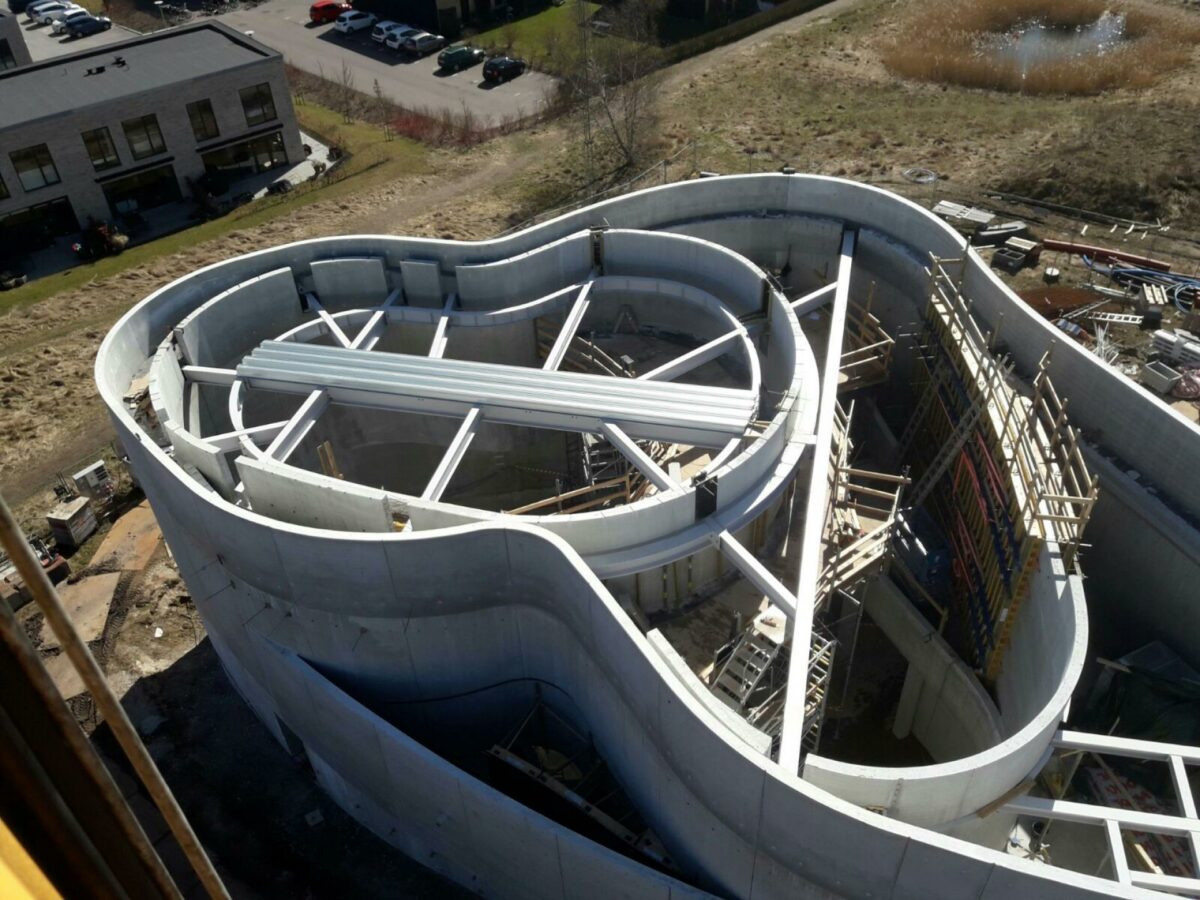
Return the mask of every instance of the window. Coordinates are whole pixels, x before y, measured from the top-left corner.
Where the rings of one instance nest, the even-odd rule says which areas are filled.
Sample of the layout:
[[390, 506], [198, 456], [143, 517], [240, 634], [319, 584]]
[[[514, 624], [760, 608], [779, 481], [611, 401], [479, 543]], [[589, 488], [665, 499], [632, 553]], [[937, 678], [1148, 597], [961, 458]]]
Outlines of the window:
[[208, 174], [236, 178], [271, 170], [287, 164], [287, 156], [281, 133], [277, 131], [271, 134], [207, 152], [201, 156]]
[[211, 102], [206, 99], [186, 105], [194, 135], [197, 141], [207, 141], [220, 135]]
[[120, 160], [109, 131], [106, 126], [82, 133], [82, 138], [96, 172], [120, 166]]
[[0, 70], [5, 70], [15, 68], [18, 64], [13, 54], [8, 40], [4, 39], [0, 39]]
[[4, 181], [2, 177], [0, 177], [0, 200], [7, 199], [11, 196]]
[[276, 113], [270, 86], [267, 82], [252, 87], [241, 89], [240, 94], [247, 123], [252, 126], [276, 119]]
[[150, 115], [125, 121], [122, 125], [133, 159], [142, 159], [165, 152], [165, 144], [155, 115]]
[[19, 179], [25, 191], [33, 191], [59, 182], [60, 178], [46, 145], [42, 144], [11, 153], [10, 157]]

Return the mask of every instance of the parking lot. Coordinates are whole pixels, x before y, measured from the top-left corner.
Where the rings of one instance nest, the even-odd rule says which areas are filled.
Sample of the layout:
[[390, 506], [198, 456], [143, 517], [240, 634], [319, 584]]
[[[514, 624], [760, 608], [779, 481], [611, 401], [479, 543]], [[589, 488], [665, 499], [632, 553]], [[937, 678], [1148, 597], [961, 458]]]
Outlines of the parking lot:
[[73, 39], [66, 36], [52, 34], [50, 26], [35, 25], [26, 21], [25, 13], [20, 13], [19, 20], [32, 60], [39, 61], [62, 55], [92, 49], [136, 37], [138, 33], [115, 24], [107, 31], [81, 38]]
[[369, 29], [348, 35], [335, 32], [332, 24], [311, 26], [308, 19], [309, 0], [270, 0], [255, 7], [223, 14], [218, 18], [241, 31], [252, 32], [255, 39], [280, 51], [291, 65], [333, 80], [340, 80], [343, 61], [353, 76], [355, 89], [370, 95], [377, 80], [384, 96], [410, 109], [461, 112], [466, 109], [481, 121], [493, 124], [530, 115], [538, 110], [555, 79], [541, 73], [530, 71], [508, 83], [494, 86], [483, 81], [481, 64], [454, 74], [439, 73], [435, 54], [418, 61], [371, 41]]

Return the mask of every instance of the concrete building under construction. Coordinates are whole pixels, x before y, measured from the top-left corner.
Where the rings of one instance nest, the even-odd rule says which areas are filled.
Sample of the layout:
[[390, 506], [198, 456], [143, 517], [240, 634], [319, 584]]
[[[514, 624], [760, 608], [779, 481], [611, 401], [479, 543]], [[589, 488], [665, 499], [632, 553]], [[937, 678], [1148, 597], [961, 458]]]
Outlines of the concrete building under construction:
[[[1194, 425], [1070, 341], [1018, 300], [953, 229], [917, 205], [874, 187], [816, 176], [770, 175], [706, 179], [641, 191], [484, 243], [356, 235], [304, 241], [224, 261], [169, 284], [135, 306], [105, 339], [96, 366], [101, 393], [230, 680], [283, 747], [307, 760], [325, 791], [377, 836], [458, 883], [489, 896], [1055, 898], [1199, 894], [1200, 823], [1187, 776], [1200, 749], [1079, 720], [1085, 695], [1139, 663], [1094, 664], [1166, 640], [1179, 667], [1200, 665], [1193, 584], [1200, 571], [1200, 435]], [[1112, 757], [1163, 767], [1159, 805], [1080, 798], [1078, 769], [1095, 756], [1111, 791], [1133, 792]]]

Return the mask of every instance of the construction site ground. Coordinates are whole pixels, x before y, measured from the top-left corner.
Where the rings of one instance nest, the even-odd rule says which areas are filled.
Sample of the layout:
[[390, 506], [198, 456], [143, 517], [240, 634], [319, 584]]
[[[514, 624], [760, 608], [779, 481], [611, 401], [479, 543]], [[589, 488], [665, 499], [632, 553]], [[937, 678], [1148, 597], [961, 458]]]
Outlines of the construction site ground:
[[[782, 167], [873, 181], [928, 205], [943, 198], [997, 208], [987, 192], [996, 189], [1114, 215], [1172, 222], [1153, 250], [1190, 274], [1200, 258], [1200, 174], [1194, 149], [1200, 136], [1200, 58], [1171, 75], [1150, 92], [1120, 91], [1089, 97], [1032, 97], [898, 81], [880, 62], [879, 47], [912, 5], [879, 0], [839, 0], [817, 11], [674, 67], [664, 73], [658, 99], [661, 115], [646, 159], [672, 158], [641, 186], [688, 177], [703, 169], [725, 173], [775, 171]], [[364, 173], [285, 204], [272, 218], [156, 256], [149, 250], [128, 266], [97, 266], [95, 276], [54, 294], [41, 285], [36, 303], [5, 296], [0, 328], [0, 487], [28, 529], [44, 533], [53, 479], [102, 456], [116, 464], [112, 433], [96, 393], [92, 370], [97, 347], [110, 325], [133, 304], [172, 279], [223, 258], [303, 238], [340, 233], [394, 233], [465, 239], [487, 238], [544, 209], [588, 194], [576, 127], [560, 120], [460, 150], [432, 150], [407, 173], [381, 184]], [[104, 533], [88, 542], [72, 564], [77, 575], [120, 573], [102, 631], [92, 645], [206, 844], [212, 849], [236, 896], [450, 896], [455, 889], [354, 827], [256, 722], [222, 673], [190, 599], [161, 541], [122, 519], [129, 533], [100, 557]], [[1082, 219], [1007, 203], [1005, 208], [1030, 219], [1040, 237], [1078, 235]], [[914, 185], [902, 175], [910, 167], [926, 167], [940, 175], [935, 185]], [[21, 612], [33, 642], [43, 645], [40, 615], [30, 606]], [[1064, 285], [1088, 280], [1078, 260], [1061, 261]], [[86, 695], [70, 701], [87, 728], [98, 726]], [[1017, 289], [1040, 289], [1040, 268], [1012, 280]], [[1090, 240], [1122, 242], [1122, 233], [1092, 230]], [[96, 743], [117, 757], [102, 726]], [[42, 653], [56, 667], [61, 654], [46, 644]], [[319, 809], [322, 821], [310, 827], [304, 815]]]

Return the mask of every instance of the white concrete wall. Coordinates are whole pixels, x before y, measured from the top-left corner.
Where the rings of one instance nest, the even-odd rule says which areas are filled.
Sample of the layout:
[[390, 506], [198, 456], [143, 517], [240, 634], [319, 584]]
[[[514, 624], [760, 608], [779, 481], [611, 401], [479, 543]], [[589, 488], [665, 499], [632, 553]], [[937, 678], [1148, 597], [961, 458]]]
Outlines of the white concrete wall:
[[[105, 340], [96, 365], [101, 392], [195, 596], [212, 596], [201, 606], [218, 652], [242, 693], [266, 722], [286, 705], [295, 681], [271, 681], [262, 635], [308, 659], [351, 666], [359, 677], [434, 692], [515, 669], [571, 688], [611, 763], [677, 858], [723, 894], [745, 896], [1040, 897], [1137, 896], [1112, 883], [1031, 865], [900, 822], [869, 814], [743, 750], [711, 714], [694, 701], [568, 546], [541, 530], [486, 525], [406, 535], [354, 535], [273, 523], [214, 499], [138, 432], [120, 400], [131, 375], [142, 366], [167, 331], [208, 298], [264, 271], [286, 266], [303, 275], [318, 248], [323, 257], [381, 255], [392, 269], [406, 260], [440, 258], [447, 269], [509, 258], [604, 219], [621, 228], [682, 228], [701, 220], [732, 241], [747, 220], [781, 221], [781, 214], [870, 225], [882, 267], [892, 251], [920, 260], [906, 244], [953, 256], [960, 243], [952, 231], [920, 209], [882, 191], [833, 179], [764, 176], [708, 180], [644, 192], [567, 216], [502, 240], [470, 244], [372, 236], [330, 239], [274, 248], [201, 270], [163, 289], [128, 314]], [[1138, 426], [1102, 437], [1192, 512], [1200, 484], [1185, 474], [1197, 468], [1197, 430], [1093, 360], [1070, 351], [1056, 354], [1054, 376], [1092, 394], [1082, 406], [1084, 426], [1104, 427], [1114, 412], [1127, 411]], [[975, 278], [1006, 321], [1029, 320], [1016, 332], [1023, 365], [1054, 339], [1054, 331], [1008, 294], [974, 255]], [[998, 790], [1025, 760], [1004, 744], [992, 749], [1005, 758], [976, 770]], [[405, 650], [398, 637], [412, 615], [422, 640]], [[326, 781], [357, 778], [357, 758], [347, 768], [326, 769]], [[1061, 708], [1055, 694], [1039, 713], [1050, 729]], [[950, 781], [942, 787], [960, 808], [967, 793]], [[1044, 723], [1035, 720], [1008, 740], [1035, 746], [1023, 732]], [[560, 896], [562, 885], [538, 883], [542, 896]], [[1030, 682], [1039, 690], [1055, 678], [1051, 671]], [[451, 656], [471, 663], [461, 667], [435, 664]], [[455, 572], [454, 592], [445, 592], [444, 572]], [[1129, 566], [1153, 566], [1152, 553]], [[1162, 441], [1143, 441], [1146, 433], [1163, 434]]]

